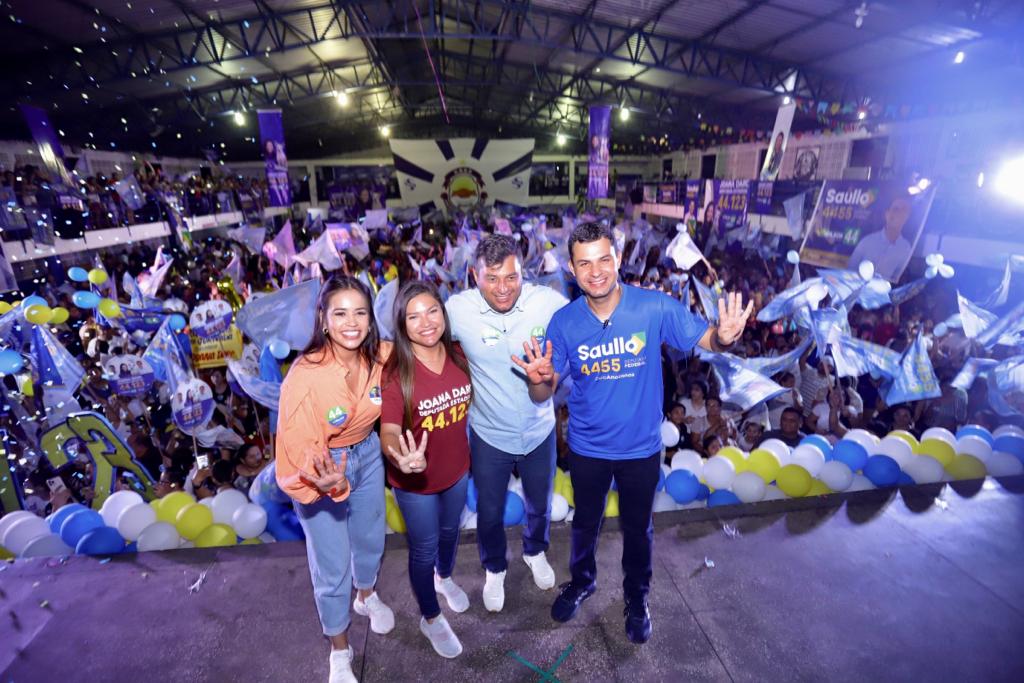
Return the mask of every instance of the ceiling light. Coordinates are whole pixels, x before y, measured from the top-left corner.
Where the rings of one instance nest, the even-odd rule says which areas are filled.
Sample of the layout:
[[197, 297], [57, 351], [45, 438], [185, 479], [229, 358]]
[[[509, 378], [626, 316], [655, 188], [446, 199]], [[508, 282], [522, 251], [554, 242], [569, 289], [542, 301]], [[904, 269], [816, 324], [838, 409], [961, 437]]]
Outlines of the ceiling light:
[[244, 115], [241, 111], [237, 111], [233, 113], [233, 119], [234, 123], [238, 126], [245, 126], [246, 120]]
[[560, 147], [564, 146], [566, 142], [566, 138], [565, 137], [562, 133], [558, 133], [556, 137], [556, 142], [559, 147]]
[[339, 105], [343, 107], [348, 105], [349, 101], [349, 96], [344, 91], [336, 93], [336, 98]]
[[963, 63], [966, 54], [962, 51], [958, 51], [955, 56], [954, 60], [954, 64], [959, 64]]
[[622, 107], [620, 110], [620, 120], [624, 122], [629, 120], [630, 116], [630, 112], [628, 108]]
[[389, 137], [391, 132], [389, 126], [380, 126], [380, 134], [385, 138]]
[[789, 96], [785, 96], [783, 99], [783, 105], [788, 105], [791, 103], [791, 99]]
[[859, 110], [857, 116], [858, 120], [864, 120], [866, 117], [866, 111], [862, 110]]
[[979, 172], [976, 182], [978, 188], [979, 188], [983, 187], [985, 180], [985, 176], [984, 172]]

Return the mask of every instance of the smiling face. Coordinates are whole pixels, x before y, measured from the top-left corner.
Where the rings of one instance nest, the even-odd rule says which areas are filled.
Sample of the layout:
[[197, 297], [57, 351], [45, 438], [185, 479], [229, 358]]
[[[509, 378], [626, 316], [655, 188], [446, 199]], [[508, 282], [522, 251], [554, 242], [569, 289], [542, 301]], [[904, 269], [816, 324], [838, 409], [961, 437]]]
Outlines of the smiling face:
[[328, 336], [331, 343], [350, 351], [358, 350], [368, 334], [370, 321], [370, 304], [359, 291], [351, 289], [343, 289], [332, 294], [328, 300], [324, 313], [323, 327], [327, 328]]
[[578, 242], [573, 245], [572, 250], [570, 268], [579, 286], [590, 299], [603, 299], [613, 292], [617, 283], [619, 258], [610, 240], [603, 237], [591, 242]]
[[494, 266], [486, 266], [483, 260], [478, 261], [474, 273], [480, 293], [489, 306], [498, 313], [505, 313], [512, 309], [519, 297], [522, 289], [521, 265], [515, 255], [509, 255], [501, 264]]
[[424, 347], [433, 347], [439, 343], [445, 330], [444, 312], [441, 302], [425, 292], [416, 296], [411, 299], [406, 307], [405, 314], [405, 325], [410, 342], [414, 345]]

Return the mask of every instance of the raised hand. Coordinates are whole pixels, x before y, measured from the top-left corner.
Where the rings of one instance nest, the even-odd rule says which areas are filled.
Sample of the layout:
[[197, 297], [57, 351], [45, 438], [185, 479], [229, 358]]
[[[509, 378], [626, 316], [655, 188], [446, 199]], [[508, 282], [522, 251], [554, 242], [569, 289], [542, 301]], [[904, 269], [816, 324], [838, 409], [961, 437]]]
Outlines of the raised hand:
[[550, 340], [546, 342], [546, 350], [542, 353], [535, 337], [531, 337], [529, 341], [523, 343], [526, 361], [516, 356], [511, 357], [513, 362], [526, 373], [528, 380], [533, 384], [537, 385], [552, 381], [554, 376], [552, 361], [552, 345]]
[[740, 293], [734, 291], [719, 299], [718, 303], [719, 313], [719, 320], [717, 331], [719, 342], [724, 346], [728, 346], [735, 342], [741, 336], [748, 318], [752, 312], [753, 301], [748, 302], [746, 308], [742, 308], [742, 298]]
[[343, 466], [337, 463], [329, 453], [310, 453], [308, 459], [312, 467], [313, 472], [302, 472], [303, 477], [317, 488], [321, 493], [335, 495], [342, 493], [348, 488], [348, 484]]
[[427, 442], [427, 431], [423, 432], [421, 442], [417, 445], [414, 434], [411, 430], [407, 430], [405, 434], [399, 433], [398, 440], [401, 452], [396, 452], [392, 446], [388, 446], [389, 452], [396, 464], [403, 473], [407, 474], [423, 472], [426, 468], [425, 450]]

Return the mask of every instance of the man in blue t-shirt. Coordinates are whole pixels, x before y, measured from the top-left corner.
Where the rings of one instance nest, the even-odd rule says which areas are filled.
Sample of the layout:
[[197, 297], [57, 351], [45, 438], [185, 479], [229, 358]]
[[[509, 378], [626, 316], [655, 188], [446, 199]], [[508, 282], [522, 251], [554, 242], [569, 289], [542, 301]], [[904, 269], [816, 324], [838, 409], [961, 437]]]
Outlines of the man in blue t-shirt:
[[527, 359], [511, 358], [527, 374], [533, 401], [547, 401], [565, 372], [570, 372], [574, 382], [569, 396], [569, 462], [574, 492], [575, 511], [572, 524], [571, 581], [563, 585], [550, 613], [557, 622], [569, 621], [596, 588], [596, 544], [612, 479], [617, 483], [623, 544], [625, 627], [628, 639], [639, 644], [649, 640], [651, 629], [647, 598], [652, 571], [652, 510], [661, 464], [662, 381], [661, 348], [662, 342], [686, 352], [697, 345], [716, 352], [727, 350], [741, 335], [753, 304], [743, 309], [739, 294], [731, 294], [719, 302], [719, 326], [713, 327], [668, 295], [618, 283], [619, 258], [611, 229], [593, 222], [576, 226], [568, 242], [571, 269], [583, 294], [554, 314], [548, 329], [544, 352], [534, 340], [524, 346]]

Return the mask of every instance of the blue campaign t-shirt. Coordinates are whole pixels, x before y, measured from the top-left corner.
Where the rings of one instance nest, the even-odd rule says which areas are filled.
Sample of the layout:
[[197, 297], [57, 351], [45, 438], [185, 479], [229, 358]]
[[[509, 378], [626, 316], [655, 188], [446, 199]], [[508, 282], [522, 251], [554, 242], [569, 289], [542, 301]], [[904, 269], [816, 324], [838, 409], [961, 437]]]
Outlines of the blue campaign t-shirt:
[[585, 297], [579, 297], [555, 313], [548, 327], [548, 339], [552, 341], [554, 369], [563, 379], [568, 371], [574, 380], [569, 397], [569, 446], [576, 454], [605, 459], [631, 459], [649, 457], [661, 449], [660, 427], [662, 420], [663, 385], [661, 347], [663, 342], [682, 351], [689, 351], [697, 344], [708, 327], [707, 321], [690, 312], [682, 303], [664, 293], [620, 284], [623, 296], [606, 327], [588, 307]]

